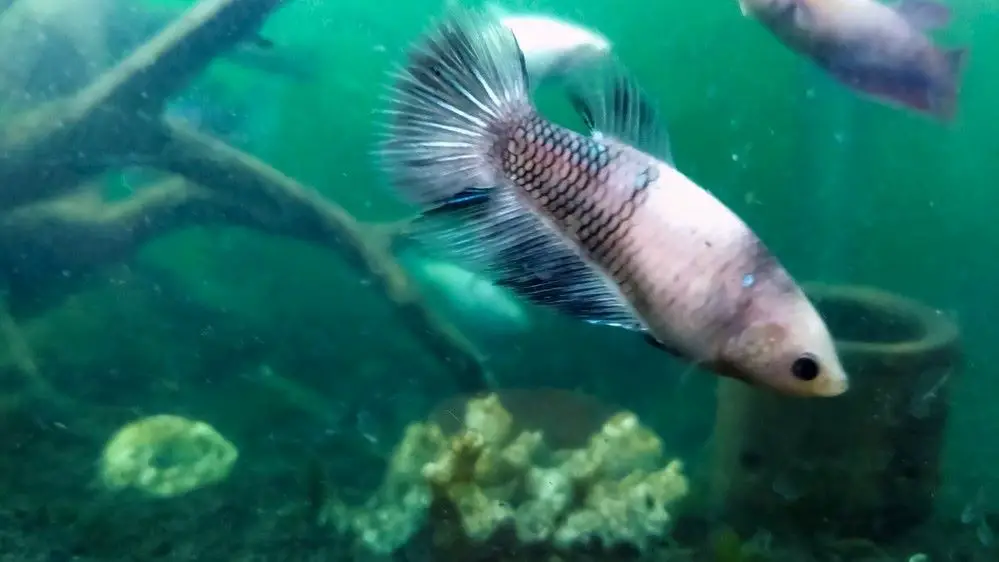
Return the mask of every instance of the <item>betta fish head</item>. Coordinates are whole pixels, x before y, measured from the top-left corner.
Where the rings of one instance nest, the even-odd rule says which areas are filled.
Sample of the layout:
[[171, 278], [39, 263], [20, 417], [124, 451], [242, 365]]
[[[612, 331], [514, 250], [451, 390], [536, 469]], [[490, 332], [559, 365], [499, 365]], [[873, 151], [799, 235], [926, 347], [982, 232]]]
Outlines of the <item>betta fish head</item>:
[[784, 394], [799, 396], [830, 397], [842, 394], [849, 386], [847, 376], [837, 354], [831, 334], [812, 303], [779, 265], [773, 273], [775, 278], [761, 279], [752, 287], [746, 289], [737, 323], [733, 323], [719, 352], [717, 370], [722, 374], [743, 380], [751, 384], [769, 387]]

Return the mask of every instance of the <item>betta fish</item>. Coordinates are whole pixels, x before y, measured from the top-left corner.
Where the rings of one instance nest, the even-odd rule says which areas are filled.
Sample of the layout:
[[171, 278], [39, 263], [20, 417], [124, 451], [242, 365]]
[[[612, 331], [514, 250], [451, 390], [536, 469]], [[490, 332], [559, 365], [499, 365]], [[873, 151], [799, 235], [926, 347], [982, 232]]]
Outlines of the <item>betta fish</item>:
[[639, 86], [617, 61], [601, 56], [602, 64], [573, 70], [588, 133], [582, 134], [546, 120], [531, 103], [528, 70], [514, 34], [491, 14], [458, 8], [412, 47], [391, 88], [379, 156], [391, 186], [402, 199], [422, 207], [424, 220], [413, 230], [441, 252], [518, 293], [519, 297], [589, 323], [612, 326], [643, 335], [665, 350], [724, 375], [798, 396], [836, 396], [847, 390], [848, 382], [828, 329], [810, 300], [749, 227], [720, 201], [672, 166], [665, 134], [648, 104], [638, 104]]
[[789, 48], [808, 57], [837, 80], [855, 90], [889, 104], [909, 108], [944, 121], [950, 120], [955, 114], [962, 72], [968, 52], [966, 48], [942, 49], [926, 33], [946, 26], [951, 19], [948, 7], [933, 0], [898, 0], [891, 5], [872, 0], [739, 0], [743, 14], [759, 21]]

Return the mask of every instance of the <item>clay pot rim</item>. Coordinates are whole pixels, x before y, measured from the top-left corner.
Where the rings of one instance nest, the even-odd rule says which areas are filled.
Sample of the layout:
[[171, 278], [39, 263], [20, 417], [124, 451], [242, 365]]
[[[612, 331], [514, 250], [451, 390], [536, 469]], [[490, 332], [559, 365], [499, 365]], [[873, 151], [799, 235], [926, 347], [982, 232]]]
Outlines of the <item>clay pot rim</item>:
[[857, 305], [877, 311], [881, 314], [904, 319], [915, 327], [921, 337], [891, 342], [871, 342], [835, 338], [836, 345], [841, 351], [855, 354], [910, 355], [921, 355], [954, 345], [959, 336], [958, 327], [950, 318], [936, 310], [915, 300], [874, 287], [859, 285], [837, 285], [821, 283], [805, 283], [802, 288], [813, 302], [826, 301], [849, 301]]

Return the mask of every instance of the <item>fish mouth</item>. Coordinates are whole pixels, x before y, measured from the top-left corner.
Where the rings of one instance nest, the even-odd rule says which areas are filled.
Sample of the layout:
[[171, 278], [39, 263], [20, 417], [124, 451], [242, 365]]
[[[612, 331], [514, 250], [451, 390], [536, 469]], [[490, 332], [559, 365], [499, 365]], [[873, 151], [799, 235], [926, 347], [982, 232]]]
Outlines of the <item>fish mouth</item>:
[[835, 397], [844, 394], [849, 388], [850, 384], [848, 378], [844, 375], [838, 376], [830, 376], [822, 377], [820, 381], [817, 381], [814, 387], [815, 395], [821, 397]]

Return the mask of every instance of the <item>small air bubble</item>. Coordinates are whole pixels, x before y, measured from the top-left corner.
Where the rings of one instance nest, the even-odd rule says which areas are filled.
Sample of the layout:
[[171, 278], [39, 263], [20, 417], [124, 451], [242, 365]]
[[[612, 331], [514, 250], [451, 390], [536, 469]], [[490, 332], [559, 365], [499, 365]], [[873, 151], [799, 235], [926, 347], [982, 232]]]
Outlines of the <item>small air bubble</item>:
[[732, 153], [731, 155], [731, 159], [735, 162], [739, 161], [739, 155], [735, 153]]

